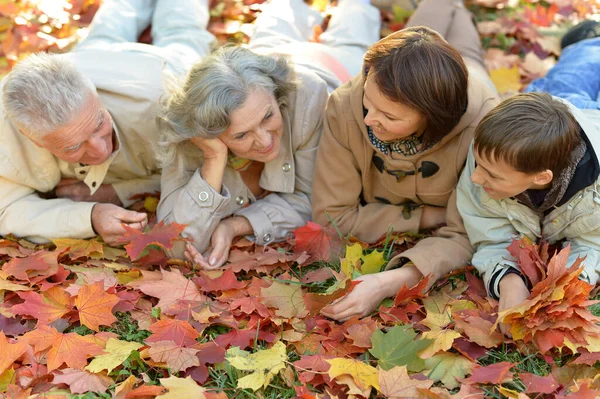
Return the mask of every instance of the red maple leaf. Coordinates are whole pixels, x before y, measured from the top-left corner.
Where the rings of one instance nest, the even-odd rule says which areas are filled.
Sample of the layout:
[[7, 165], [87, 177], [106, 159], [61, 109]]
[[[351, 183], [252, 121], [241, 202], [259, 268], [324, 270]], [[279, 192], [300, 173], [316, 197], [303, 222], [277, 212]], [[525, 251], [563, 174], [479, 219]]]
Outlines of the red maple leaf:
[[513, 258], [517, 260], [521, 272], [528, 278], [532, 285], [535, 285], [545, 278], [546, 274], [546, 265], [539, 253], [537, 246], [532, 244], [530, 240], [525, 238], [521, 238], [512, 242], [507, 249]]
[[35, 279], [36, 282], [54, 274], [58, 271], [57, 253], [44, 250], [40, 250], [27, 257], [21, 258], [14, 258], [2, 266], [2, 270], [12, 276], [13, 276], [19, 280], [33, 282], [31, 278], [41, 276], [43, 277], [40, 279]]
[[500, 384], [506, 380], [511, 380], [513, 377], [513, 373], [509, 371], [515, 364], [508, 362], [501, 362], [485, 366], [480, 366], [478, 365], [474, 368], [471, 376], [464, 381], [468, 383], [493, 384]]
[[207, 292], [215, 292], [231, 290], [237, 290], [244, 289], [248, 284], [247, 282], [239, 281], [231, 269], [226, 269], [222, 275], [216, 278], [211, 278], [205, 272], [200, 272], [198, 277], [193, 279], [200, 291]]
[[294, 252], [299, 253], [306, 252], [311, 257], [303, 263], [307, 264], [320, 260], [327, 261], [339, 256], [343, 245], [342, 241], [336, 231], [330, 227], [325, 227], [313, 222], [309, 221], [305, 226], [297, 228], [293, 233], [295, 237], [295, 247]]
[[174, 319], [163, 319], [165, 320], [160, 320], [153, 324], [148, 328], [153, 334], [145, 340], [148, 342], [153, 342], [169, 340], [176, 342], [178, 345], [187, 346], [191, 346], [197, 344], [196, 339], [201, 335], [186, 321]]
[[527, 373], [523, 373], [518, 375], [522, 381], [525, 387], [525, 393], [538, 393], [549, 394], [553, 393], [561, 387], [561, 386], [555, 379], [552, 375], [549, 375], [544, 377], [533, 374]]
[[20, 315], [29, 315], [39, 320], [39, 322], [44, 324], [52, 322], [60, 318], [73, 309], [70, 304], [71, 300], [70, 295], [61, 287], [54, 287], [41, 294], [34, 292], [21, 292], [17, 293], [25, 302], [12, 307], [12, 311]]
[[186, 226], [181, 224], [173, 223], [165, 225], [164, 221], [160, 221], [149, 230], [144, 232], [126, 225], [122, 225], [126, 233], [119, 241], [122, 243], [128, 243], [125, 247], [127, 253], [132, 260], [138, 260], [146, 249], [150, 246], [157, 246], [163, 249], [170, 249], [174, 246], [174, 241], [178, 239]]

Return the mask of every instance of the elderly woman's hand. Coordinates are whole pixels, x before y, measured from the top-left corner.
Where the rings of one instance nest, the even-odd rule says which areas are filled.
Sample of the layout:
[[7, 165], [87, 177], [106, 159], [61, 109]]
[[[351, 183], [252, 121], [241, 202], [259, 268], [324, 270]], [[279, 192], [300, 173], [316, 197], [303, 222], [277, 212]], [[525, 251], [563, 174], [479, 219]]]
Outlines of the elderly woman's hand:
[[186, 246], [185, 257], [190, 261], [197, 264], [206, 269], [216, 269], [222, 267], [228, 259], [230, 249], [232, 242], [235, 237], [244, 235], [251, 234], [253, 230], [249, 222], [245, 217], [237, 216], [221, 220], [214, 231], [211, 237], [211, 247], [202, 255], [190, 242]]
[[228, 154], [228, 147], [221, 139], [217, 138], [208, 139], [200, 137], [194, 137], [189, 140], [196, 145], [203, 153], [205, 160], [212, 159], [216, 159], [223, 160], [226, 162]]

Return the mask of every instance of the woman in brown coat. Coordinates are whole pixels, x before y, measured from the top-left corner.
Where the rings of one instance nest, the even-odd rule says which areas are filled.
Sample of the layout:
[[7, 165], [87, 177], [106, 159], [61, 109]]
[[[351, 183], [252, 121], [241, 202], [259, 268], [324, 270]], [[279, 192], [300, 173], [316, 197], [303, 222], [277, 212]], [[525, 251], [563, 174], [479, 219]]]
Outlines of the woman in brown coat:
[[385, 272], [361, 277], [362, 282], [349, 294], [323, 310], [324, 315], [341, 320], [370, 313], [384, 298], [395, 295], [403, 285], [413, 286], [425, 275], [432, 274], [431, 282], [454, 268], [470, 261], [472, 251], [456, 208], [454, 192], [477, 124], [499, 101], [484, 66], [479, 37], [468, 12], [459, 0], [423, 0], [409, 22], [410, 27], [390, 35], [369, 48], [364, 58], [364, 72], [334, 92], [327, 105], [325, 131], [319, 144], [313, 192], [313, 220], [328, 225], [330, 216], [343, 234], [352, 235], [366, 242], [375, 242], [391, 228], [398, 232], [417, 232], [447, 224], [434, 235], [393, 259]]

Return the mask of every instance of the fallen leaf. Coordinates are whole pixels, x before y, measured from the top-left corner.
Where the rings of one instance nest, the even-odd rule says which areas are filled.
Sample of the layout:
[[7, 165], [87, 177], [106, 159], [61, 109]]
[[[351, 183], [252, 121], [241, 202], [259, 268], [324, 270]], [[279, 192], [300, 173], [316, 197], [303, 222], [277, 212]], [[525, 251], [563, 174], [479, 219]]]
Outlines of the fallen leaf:
[[52, 383], [56, 385], [62, 383], [68, 385], [71, 392], [77, 394], [89, 392], [104, 393], [113, 384], [113, 380], [104, 373], [100, 373], [96, 374], [86, 371], [67, 368], [60, 371], [60, 374], [55, 374]]
[[112, 313], [112, 309], [120, 300], [116, 295], [106, 293], [104, 289], [104, 284], [101, 280], [91, 285], [85, 285], [81, 288], [75, 301], [75, 305], [79, 312], [80, 322], [95, 331], [100, 331], [100, 325], [111, 326], [117, 319]]
[[[171, 377], [159, 379], [160, 383], [169, 391], [156, 397], [156, 399], [205, 399], [205, 395], [206, 389], [197, 385], [190, 377], [183, 378], [179, 378], [175, 376], [169, 376]], [[127, 397], [130, 398], [129, 394]]]
[[270, 287], [261, 289], [261, 297], [260, 301], [267, 307], [275, 308], [275, 314], [280, 317], [288, 318], [297, 317], [302, 317], [306, 316], [307, 312], [306, 306], [303, 298], [302, 285], [298, 284], [286, 284], [276, 281], [274, 281]]
[[409, 377], [406, 366], [399, 366], [386, 371], [387, 370], [379, 369], [379, 379], [380, 391], [387, 398], [402, 398], [419, 397], [418, 388], [427, 389], [433, 385], [433, 381], [429, 380], [414, 380]]
[[402, 326], [393, 326], [386, 334], [379, 330], [375, 331], [371, 337], [372, 347], [369, 351], [373, 356], [379, 360], [378, 366], [385, 370], [388, 370], [396, 366], [408, 366], [408, 370], [413, 371], [421, 371], [425, 366], [425, 362], [417, 354], [430, 345], [433, 341], [428, 339], [415, 340], [417, 335], [413, 329], [408, 325]]
[[350, 375], [360, 390], [367, 390], [370, 386], [380, 390], [378, 377], [379, 375], [378, 370], [371, 366], [357, 359], [337, 358], [333, 359], [326, 359], [325, 361], [331, 365], [330, 369], [327, 372], [331, 379], [335, 379], [339, 376], [344, 375]]
[[98, 373], [105, 369], [109, 373], [124, 362], [130, 355], [132, 351], [136, 350], [142, 347], [142, 345], [136, 342], [129, 342], [120, 340], [113, 338], [109, 338], [104, 349], [106, 353], [95, 357], [84, 369], [94, 373]]
[[469, 374], [470, 374], [475, 364], [466, 358], [456, 354], [447, 352], [437, 355], [425, 360], [425, 366], [426, 368], [423, 373], [429, 378], [435, 381], [440, 381], [447, 389], [454, 389], [462, 385], [459, 381]]
[[247, 352], [235, 347], [228, 350], [226, 356], [227, 361], [234, 367], [239, 370], [246, 371], [252, 371], [252, 373], [243, 377], [238, 379], [237, 387], [240, 389], [251, 389], [254, 391], [267, 386], [275, 375], [285, 368], [285, 363], [288, 359], [285, 345], [280, 340], [272, 348], [268, 349], [260, 350], [254, 353]]

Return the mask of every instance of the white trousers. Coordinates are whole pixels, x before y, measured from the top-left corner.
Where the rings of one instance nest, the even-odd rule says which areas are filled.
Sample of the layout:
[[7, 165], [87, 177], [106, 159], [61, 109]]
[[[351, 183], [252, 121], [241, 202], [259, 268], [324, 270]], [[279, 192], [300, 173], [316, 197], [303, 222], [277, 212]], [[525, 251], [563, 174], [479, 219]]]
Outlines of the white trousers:
[[[88, 36], [77, 45], [74, 51], [84, 51], [92, 49], [110, 49], [139, 50], [158, 53], [167, 60], [167, 66], [178, 75], [184, 75], [191, 66], [209, 52], [215, 40], [214, 36], [206, 30], [209, 18], [208, 0], [105, 0], [93, 19]], [[139, 35], [152, 23], [151, 33], [153, 40], [153, 46], [137, 43]]]
[[320, 37], [320, 43], [308, 42], [313, 33], [313, 28], [322, 22], [322, 18], [319, 12], [313, 9], [301, 0], [273, 0], [266, 6], [255, 22], [255, 30], [250, 40], [249, 47], [260, 52], [271, 51], [276, 52], [281, 49], [288, 49], [300, 46], [305, 47], [305, 51], [325, 52], [334, 58], [353, 76], [361, 72], [363, 57], [368, 47], [379, 40], [381, 23], [379, 10], [370, 5], [368, 1], [358, 0], [340, 0], [338, 6], [333, 9], [333, 13], [327, 29]]

